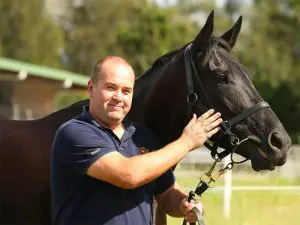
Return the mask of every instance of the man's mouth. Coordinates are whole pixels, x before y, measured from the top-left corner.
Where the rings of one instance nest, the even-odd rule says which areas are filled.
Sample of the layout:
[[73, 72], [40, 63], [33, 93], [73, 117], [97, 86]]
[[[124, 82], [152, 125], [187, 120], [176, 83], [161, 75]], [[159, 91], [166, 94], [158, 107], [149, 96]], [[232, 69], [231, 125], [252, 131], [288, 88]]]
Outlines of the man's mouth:
[[122, 109], [123, 107], [124, 106], [118, 105], [114, 105], [110, 104], [109, 106], [114, 109]]

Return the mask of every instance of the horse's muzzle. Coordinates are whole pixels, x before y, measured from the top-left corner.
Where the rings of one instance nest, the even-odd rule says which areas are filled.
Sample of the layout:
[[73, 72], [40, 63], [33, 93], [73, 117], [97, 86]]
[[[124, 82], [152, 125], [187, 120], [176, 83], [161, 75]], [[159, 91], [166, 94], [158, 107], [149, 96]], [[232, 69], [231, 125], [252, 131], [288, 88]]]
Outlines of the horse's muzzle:
[[270, 160], [273, 164], [277, 166], [281, 166], [286, 162], [287, 158], [287, 153], [291, 145], [291, 140], [289, 136], [287, 135], [282, 135], [278, 132], [274, 131], [270, 133], [268, 137], [268, 144], [270, 152]]

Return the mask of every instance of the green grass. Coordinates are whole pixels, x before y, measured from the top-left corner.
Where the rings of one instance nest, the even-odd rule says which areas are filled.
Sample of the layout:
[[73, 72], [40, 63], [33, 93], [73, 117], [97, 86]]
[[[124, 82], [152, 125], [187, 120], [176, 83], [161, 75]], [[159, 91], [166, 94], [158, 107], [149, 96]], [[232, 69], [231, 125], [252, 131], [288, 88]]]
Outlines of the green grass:
[[[212, 189], [203, 194], [202, 201], [205, 207], [205, 214], [204, 218], [207, 225], [300, 225], [300, 191], [233, 191], [231, 205], [230, 218], [225, 218], [223, 214], [223, 191], [214, 191]], [[258, 176], [256, 175], [251, 177], [233, 179], [233, 185], [248, 186], [265, 186], [269, 185], [273, 186], [296, 185], [300, 185], [300, 180], [292, 180], [282, 179], [275, 176]], [[178, 177], [177, 180], [179, 184], [189, 190], [194, 189], [198, 182], [198, 178], [186, 178]], [[182, 225], [182, 219], [168, 218], [168, 225]], [[221, 180], [217, 182], [217, 186], [223, 186], [223, 181]]]

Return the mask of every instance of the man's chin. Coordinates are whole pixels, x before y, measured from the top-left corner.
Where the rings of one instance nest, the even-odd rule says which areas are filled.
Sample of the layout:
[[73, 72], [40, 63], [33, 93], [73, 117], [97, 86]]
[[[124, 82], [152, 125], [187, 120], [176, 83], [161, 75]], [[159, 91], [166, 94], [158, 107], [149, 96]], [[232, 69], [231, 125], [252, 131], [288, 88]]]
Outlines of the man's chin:
[[108, 116], [109, 121], [112, 123], [117, 124], [122, 123], [123, 120], [125, 116], [123, 114], [117, 113], [113, 112], [115, 113], [110, 113]]

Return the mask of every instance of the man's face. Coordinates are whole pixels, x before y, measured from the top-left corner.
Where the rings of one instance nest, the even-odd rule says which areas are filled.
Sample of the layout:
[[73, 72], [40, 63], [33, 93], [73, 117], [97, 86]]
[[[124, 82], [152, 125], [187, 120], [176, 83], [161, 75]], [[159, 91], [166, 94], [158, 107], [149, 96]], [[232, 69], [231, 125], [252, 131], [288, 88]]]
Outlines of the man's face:
[[[115, 126], [120, 124], [129, 111], [131, 107], [133, 94], [133, 90], [135, 78], [132, 68], [124, 64], [113, 64], [108, 62], [102, 65], [102, 71], [96, 84], [89, 88], [90, 100], [90, 109], [99, 121], [105, 125], [110, 127]], [[89, 86], [93, 84], [89, 82]]]

